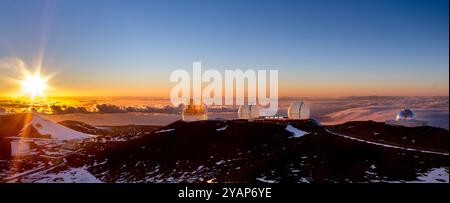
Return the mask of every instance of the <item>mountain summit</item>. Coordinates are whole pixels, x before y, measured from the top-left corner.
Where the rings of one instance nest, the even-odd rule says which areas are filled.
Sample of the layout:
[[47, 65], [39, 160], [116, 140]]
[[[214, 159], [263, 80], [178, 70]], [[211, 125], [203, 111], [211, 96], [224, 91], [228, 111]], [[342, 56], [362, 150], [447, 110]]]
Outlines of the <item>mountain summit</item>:
[[46, 138], [60, 140], [66, 140], [85, 139], [94, 137], [96, 136], [76, 131], [54, 122], [46, 119], [39, 115], [35, 113], [26, 113], [22, 114], [16, 114], [0, 115], [0, 123], [4, 123], [9, 125], [0, 125], [0, 133], [1, 137], [12, 137], [19, 136], [17, 137], [40, 138]]

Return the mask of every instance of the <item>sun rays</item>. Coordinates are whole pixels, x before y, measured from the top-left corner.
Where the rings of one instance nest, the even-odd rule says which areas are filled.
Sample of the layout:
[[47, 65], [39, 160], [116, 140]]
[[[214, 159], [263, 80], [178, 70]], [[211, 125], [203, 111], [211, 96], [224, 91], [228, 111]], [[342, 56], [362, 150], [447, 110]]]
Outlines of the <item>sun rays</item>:
[[47, 83], [50, 78], [50, 76], [42, 76], [39, 69], [38, 69], [34, 72], [36, 73], [31, 73], [27, 70], [24, 71], [24, 78], [20, 81], [19, 82], [21, 86], [21, 89], [22, 93], [28, 94], [33, 101], [36, 97], [44, 97], [45, 92], [48, 88], [49, 87]]
[[35, 68], [30, 68], [23, 60], [19, 59], [15, 59], [15, 60], [7, 64], [7, 67], [11, 70], [10, 75], [2, 78], [11, 83], [17, 85], [15, 93], [11, 93], [16, 97], [27, 98], [34, 102], [37, 99], [44, 99], [53, 88], [49, 84], [50, 79], [55, 75], [53, 74], [44, 74], [42, 70], [42, 66], [41, 62], [33, 66]]

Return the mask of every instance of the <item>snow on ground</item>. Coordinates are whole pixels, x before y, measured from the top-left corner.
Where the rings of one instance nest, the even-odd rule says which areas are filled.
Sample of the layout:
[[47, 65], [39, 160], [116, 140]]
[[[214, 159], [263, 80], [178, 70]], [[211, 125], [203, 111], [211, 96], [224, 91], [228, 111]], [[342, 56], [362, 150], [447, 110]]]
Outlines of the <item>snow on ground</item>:
[[264, 183], [277, 183], [277, 181], [275, 180], [269, 180], [265, 178], [267, 177], [259, 177], [261, 178], [256, 178], [256, 180], [257, 180]]
[[[16, 173], [10, 176], [3, 178], [3, 180], [9, 181], [13, 181], [13, 183], [15, 179], [22, 176], [39, 171], [45, 169], [45, 165], [41, 165], [36, 168], [28, 170], [18, 173]], [[6, 174], [6, 173], [4, 174], [0, 174], [0, 176], [2, 176]]]
[[216, 165], [220, 165], [226, 162], [223, 160], [216, 162]]
[[419, 174], [419, 176], [417, 176], [417, 180], [411, 181], [394, 180], [396, 181], [383, 180], [382, 182], [391, 183], [449, 183], [449, 175], [448, 171], [449, 170], [444, 167], [439, 167], [441, 168], [433, 168], [429, 170], [427, 171], [429, 172]]
[[84, 139], [95, 137], [94, 135], [91, 135], [79, 132], [66, 127], [61, 125], [45, 119], [38, 115], [34, 113], [33, 112], [31, 121], [24, 127], [24, 129], [32, 125], [40, 134], [45, 135], [51, 135], [51, 138], [62, 140]]
[[308, 132], [303, 131], [296, 128], [291, 125], [287, 125], [286, 130], [292, 133], [294, 138], [296, 138], [304, 136], [306, 134], [308, 134]]
[[228, 125], [225, 126], [221, 128], [216, 129], [216, 131], [222, 131], [226, 129], [227, 129]]
[[157, 131], [154, 133], [161, 133], [174, 131], [176, 129], [170, 128], [172, 129], [166, 129]]
[[449, 175], [445, 168], [441, 167], [442, 168], [436, 168], [432, 169], [425, 174], [416, 178], [419, 180], [416, 182], [433, 183], [449, 183]]
[[71, 168], [61, 171], [54, 173], [50, 172], [46, 173], [36, 173], [24, 178], [23, 182], [46, 183], [100, 183], [102, 182], [85, 169], [85, 167], [80, 167], [82, 168]]
[[110, 130], [113, 128], [109, 126], [96, 126], [97, 129], [106, 130]]

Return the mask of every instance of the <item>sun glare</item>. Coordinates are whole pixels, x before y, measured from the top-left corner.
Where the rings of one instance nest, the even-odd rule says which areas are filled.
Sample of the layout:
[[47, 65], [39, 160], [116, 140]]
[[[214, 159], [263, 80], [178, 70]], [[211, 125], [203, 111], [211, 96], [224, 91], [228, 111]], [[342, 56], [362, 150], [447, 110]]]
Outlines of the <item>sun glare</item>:
[[43, 97], [46, 89], [48, 88], [47, 82], [49, 79], [49, 77], [42, 77], [40, 73], [40, 71], [36, 71], [34, 74], [28, 73], [30, 72], [25, 72], [25, 77], [24, 79], [20, 81], [22, 88], [23, 93], [29, 94], [31, 98], [32, 99], [33, 99], [39, 96], [39, 97]]

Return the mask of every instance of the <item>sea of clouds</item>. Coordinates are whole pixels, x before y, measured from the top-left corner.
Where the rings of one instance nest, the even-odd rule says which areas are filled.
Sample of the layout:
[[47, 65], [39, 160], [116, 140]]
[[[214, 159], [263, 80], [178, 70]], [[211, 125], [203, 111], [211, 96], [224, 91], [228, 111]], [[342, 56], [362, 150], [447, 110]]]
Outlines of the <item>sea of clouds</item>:
[[[426, 120], [430, 125], [449, 129], [449, 96], [431, 97], [392, 97], [370, 96], [368, 97], [319, 98], [280, 98], [278, 116], [285, 116], [290, 103], [297, 100], [303, 100], [307, 102], [311, 110], [311, 117], [319, 121], [323, 124], [334, 124], [358, 120], [365, 120], [384, 121], [388, 119], [394, 119], [398, 111], [408, 108], [414, 111], [417, 119]], [[148, 102], [149, 99], [133, 99], [132, 102], [122, 99], [120, 103], [113, 99], [107, 101], [99, 100], [89, 100], [89, 102], [80, 101], [73, 105], [62, 104], [59, 102], [52, 102], [29, 104], [20, 100], [4, 99], [0, 101], [0, 112], [7, 112], [11, 113], [37, 111], [43, 113], [56, 120], [78, 120], [87, 122], [93, 124], [110, 125], [131, 124], [142, 124], [165, 125], [170, 123], [179, 119], [183, 106], [176, 107], [169, 104], [169, 100], [159, 99], [156, 101]], [[208, 106], [209, 116], [212, 119], [232, 119], [237, 118], [237, 107], [233, 106]]]

